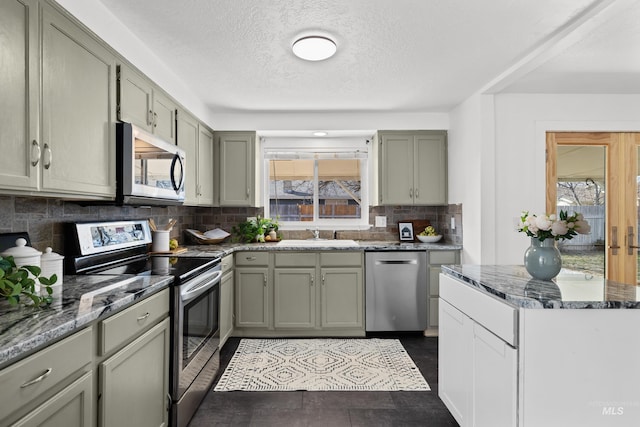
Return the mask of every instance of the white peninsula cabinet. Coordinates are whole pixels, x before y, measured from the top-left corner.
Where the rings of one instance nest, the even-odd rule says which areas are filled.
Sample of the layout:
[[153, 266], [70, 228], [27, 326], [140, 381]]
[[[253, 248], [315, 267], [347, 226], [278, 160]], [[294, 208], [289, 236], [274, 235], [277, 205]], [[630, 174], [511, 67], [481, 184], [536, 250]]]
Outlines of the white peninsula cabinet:
[[51, 194], [80, 195], [84, 198], [113, 199], [115, 195], [115, 130], [112, 124], [115, 120], [116, 56], [69, 17], [47, 2], [7, 0], [0, 3], [0, 21], [3, 37], [0, 61], [2, 68], [0, 75], [0, 138], [3, 143], [3, 154], [0, 158], [0, 187], [9, 191], [32, 192]]
[[[531, 280], [522, 266], [447, 266], [440, 278], [439, 331], [439, 396], [461, 426], [519, 427], [558, 426], [638, 426], [640, 421], [640, 372], [637, 368], [640, 352], [637, 330], [640, 320], [640, 287], [609, 282], [602, 284], [585, 282], [581, 284]], [[599, 285], [601, 292], [592, 292]]]

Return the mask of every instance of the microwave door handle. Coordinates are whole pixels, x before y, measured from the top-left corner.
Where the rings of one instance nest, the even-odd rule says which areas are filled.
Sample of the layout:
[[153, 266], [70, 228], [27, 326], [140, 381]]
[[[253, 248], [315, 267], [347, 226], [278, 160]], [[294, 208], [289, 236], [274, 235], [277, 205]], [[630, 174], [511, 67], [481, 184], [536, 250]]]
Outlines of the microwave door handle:
[[194, 284], [186, 289], [181, 290], [180, 295], [182, 302], [186, 303], [192, 300], [201, 295], [207, 291], [220, 282], [220, 278], [223, 272], [219, 271], [215, 271], [212, 275], [205, 280]]
[[[173, 158], [171, 165], [170, 175], [171, 177], [171, 181], [173, 188], [176, 193], [180, 193], [179, 192], [183, 184], [184, 178], [184, 165], [182, 160], [178, 153], [176, 153]], [[176, 162], [180, 162], [180, 172], [181, 170], [179, 184], [176, 186], [175, 171]]]

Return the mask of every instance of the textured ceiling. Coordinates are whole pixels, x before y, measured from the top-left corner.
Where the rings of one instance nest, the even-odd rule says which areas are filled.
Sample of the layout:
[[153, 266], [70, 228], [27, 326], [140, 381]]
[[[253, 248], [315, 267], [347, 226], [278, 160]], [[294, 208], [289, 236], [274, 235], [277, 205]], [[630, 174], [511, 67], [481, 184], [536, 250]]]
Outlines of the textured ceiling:
[[[184, 82], [199, 95], [212, 112], [362, 111], [427, 112], [446, 112], [472, 94], [485, 87], [528, 55], [563, 38], [576, 22], [587, 21], [616, 0], [547, 0], [525, 1], [501, 0], [288, 0], [99, 0], [109, 9]], [[505, 90], [544, 91], [548, 88], [562, 91], [557, 82], [569, 85], [572, 91], [596, 91], [605, 73], [608, 77], [613, 72], [628, 73], [629, 84], [638, 85], [640, 68], [638, 50], [627, 68], [599, 65], [592, 57], [600, 51], [617, 60], [631, 53], [624, 48], [628, 36], [638, 40], [638, 6], [633, 15], [621, 13], [621, 19], [626, 25], [625, 32], [612, 38], [611, 30], [593, 31], [584, 41], [568, 46], [531, 74], [511, 83]], [[311, 34], [331, 35], [338, 47], [337, 55], [321, 62], [305, 62], [292, 55], [290, 47], [295, 38]], [[580, 86], [573, 76], [582, 69], [590, 86]], [[624, 91], [626, 82], [610, 82], [617, 90]], [[639, 3], [628, 0], [618, 0], [623, 3]], [[606, 23], [616, 26], [615, 20]]]

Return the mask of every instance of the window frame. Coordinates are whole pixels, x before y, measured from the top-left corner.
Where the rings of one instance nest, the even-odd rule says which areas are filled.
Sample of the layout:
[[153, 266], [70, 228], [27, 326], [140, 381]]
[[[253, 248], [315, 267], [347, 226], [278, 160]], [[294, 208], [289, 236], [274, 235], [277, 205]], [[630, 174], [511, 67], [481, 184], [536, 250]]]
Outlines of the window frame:
[[[306, 138], [290, 138], [264, 137], [261, 146], [261, 159], [263, 166], [262, 192], [263, 196], [264, 216], [273, 218], [270, 209], [270, 168], [269, 162], [273, 153], [299, 154], [301, 158], [309, 159], [313, 156], [322, 158], [332, 153], [341, 153], [357, 152], [360, 156], [361, 183], [360, 194], [361, 217], [357, 219], [340, 218], [336, 219], [326, 219], [317, 218], [318, 209], [314, 208], [314, 221], [293, 221], [279, 222], [279, 228], [283, 230], [305, 230], [311, 228], [323, 230], [365, 230], [370, 228], [369, 217], [370, 198], [369, 198], [371, 158], [370, 142], [371, 138], [359, 137], [327, 138], [318, 139]], [[314, 207], [318, 207], [318, 162], [314, 161]]]

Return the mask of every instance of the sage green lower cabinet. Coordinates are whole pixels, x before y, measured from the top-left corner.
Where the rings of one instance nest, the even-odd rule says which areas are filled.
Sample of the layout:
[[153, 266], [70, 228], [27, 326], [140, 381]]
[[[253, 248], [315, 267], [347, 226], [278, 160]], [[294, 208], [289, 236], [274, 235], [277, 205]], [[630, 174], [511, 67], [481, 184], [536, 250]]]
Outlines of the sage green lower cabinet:
[[236, 257], [236, 318], [234, 336], [364, 336], [364, 314], [363, 251], [287, 251], [259, 252], [239, 252]]
[[351, 267], [349, 268], [321, 268], [321, 293], [322, 297], [321, 306], [322, 307], [321, 324], [322, 328], [352, 328], [359, 329], [364, 328], [363, 285], [362, 268]]
[[426, 334], [431, 335], [437, 334], [439, 323], [439, 280], [442, 265], [459, 263], [459, 250], [443, 251], [427, 251], [428, 263], [428, 292], [427, 296], [428, 310], [428, 324]]
[[44, 427], [88, 427], [94, 425], [94, 419], [93, 402], [94, 398], [93, 389], [93, 372], [88, 372], [78, 379], [14, 424], [12, 425], [15, 427], [39, 426]]
[[233, 334], [234, 314], [234, 268], [233, 255], [227, 255], [222, 259], [221, 264], [222, 276], [220, 284], [220, 339], [219, 348], [222, 348], [227, 340]]
[[316, 272], [315, 268], [274, 268], [274, 328], [312, 328], [316, 326], [316, 297], [315, 276]]
[[269, 300], [268, 296], [270, 291], [269, 276], [269, 271], [268, 267], [249, 268], [243, 267], [237, 267], [235, 272], [236, 290], [236, 327], [242, 327], [267, 328], [269, 325]]
[[[43, 349], [32, 355], [0, 371], [0, 426], [11, 425], [16, 421], [20, 425], [46, 425], [77, 426], [92, 425], [86, 421], [94, 419], [94, 408], [92, 404], [94, 398], [91, 380], [93, 337], [93, 327], [88, 327], [64, 339]], [[45, 424], [35, 422], [52, 417], [52, 420]], [[85, 379], [81, 386], [77, 384], [79, 378]]]
[[120, 427], [129, 425], [138, 427], [149, 426], [168, 426], [168, 404], [167, 400], [169, 379], [169, 348], [170, 322], [168, 317], [99, 365], [100, 383], [99, 388], [100, 400], [99, 425], [103, 427]]

